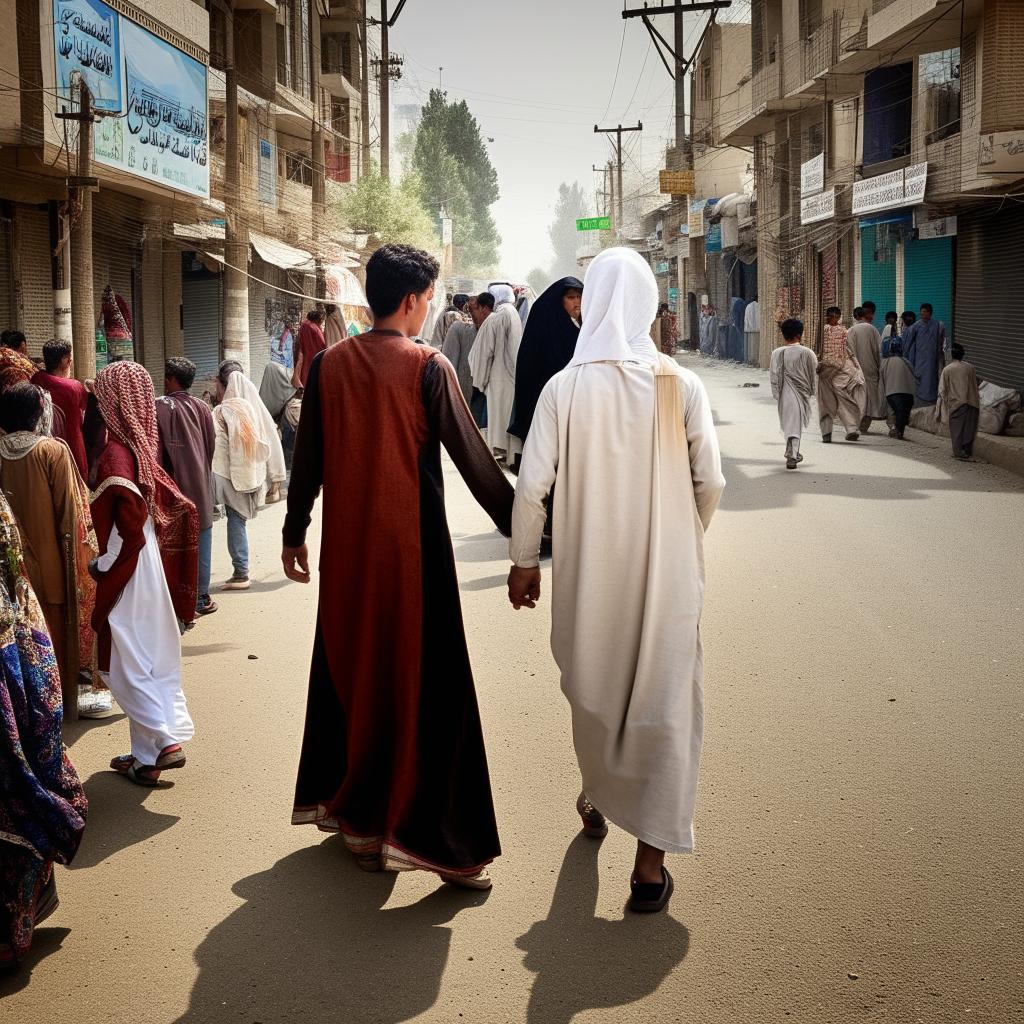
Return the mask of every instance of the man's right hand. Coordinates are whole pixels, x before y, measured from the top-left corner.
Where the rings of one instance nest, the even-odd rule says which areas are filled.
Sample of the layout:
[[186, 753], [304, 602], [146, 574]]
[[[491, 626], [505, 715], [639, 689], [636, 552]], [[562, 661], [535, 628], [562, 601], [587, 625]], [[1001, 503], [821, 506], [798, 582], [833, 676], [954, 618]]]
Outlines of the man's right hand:
[[311, 578], [308, 561], [308, 552], [306, 544], [295, 547], [283, 546], [282, 553], [282, 560], [284, 572], [287, 578], [292, 581], [302, 583], [309, 583]]

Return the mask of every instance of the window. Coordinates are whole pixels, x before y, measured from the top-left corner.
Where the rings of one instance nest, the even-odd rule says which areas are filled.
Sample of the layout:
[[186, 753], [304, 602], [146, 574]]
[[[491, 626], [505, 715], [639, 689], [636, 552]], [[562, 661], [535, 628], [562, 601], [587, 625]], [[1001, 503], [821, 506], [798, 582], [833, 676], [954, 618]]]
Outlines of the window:
[[226, 67], [227, 57], [227, 20], [224, 10], [217, 5], [211, 4], [209, 14], [210, 66], [223, 71]]
[[914, 62], [880, 68], [866, 74], [864, 80], [864, 123], [863, 162], [865, 166], [889, 161], [909, 155], [911, 147], [914, 76]]
[[290, 67], [288, 59], [288, 33], [286, 24], [277, 23], [276, 27], [277, 43], [277, 81], [286, 88], [290, 88]]
[[813, 34], [823, 23], [822, 0], [801, 0], [800, 7], [801, 32], [804, 39], [809, 39]]
[[347, 32], [324, 32], [321, 37], [321, 71], [325, 74], [339, 74], [352, 81], [352, 58], [351, 35]]
[[701, 60], [698, 67], [697, 88], [697, 98], [701, 100], [710, 100], [712, 97], [712, 65], [709, 57]]
[[350, 103], [348, 99], [331, 96], [331, 103], [330, 127], [336, 132], [344, 136], [350, 136]]
[[960, 132], [961, 80], [959, 47], [949, 50], [923, 55], [919, 59], [919, 85], [927, 144], [938, 142]]
[[285, 151], [285, 175], [287, 180], [311, 187], [312, 183], [312, 163], [309, 155]]

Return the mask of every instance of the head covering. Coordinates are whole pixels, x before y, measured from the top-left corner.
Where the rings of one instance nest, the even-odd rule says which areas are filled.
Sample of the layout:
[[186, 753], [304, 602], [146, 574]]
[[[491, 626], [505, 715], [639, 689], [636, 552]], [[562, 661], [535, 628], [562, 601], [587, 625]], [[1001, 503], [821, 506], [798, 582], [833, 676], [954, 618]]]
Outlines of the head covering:
[[266, 458], [268, 479], [272, 483], [280, 483], [286, 479], [287, 473], [281, 441], [276, 424], [267, 407], [263, 402], [253, 382], [243, 372], [235, 371], [230, 375], [225, 392], [225, 401], [239, 399], [246, 401], [251, 408], [254, 415], [259, 439], [269, 450]]
[[487, 291], [494, 297], [495, 303], [495, 308], [504, 303], [515, 303], [515, 297], [513, 289], [509, 284], [497, 283], [488, 287]]
[[527, 437], [541, 391], [552, 377], [566, 367], [572, 358], [580, 331], [564, 308], [563, 299], [566, 292], [571, 289], [583, 290], [583, 283], [575, 277], [565, 277], [549, 286], [533, 304], [525, 327], [517, 358], [515, 396], [509, 432], [525, 441]]
[[4, 347], [0, 349], [0, 391], [5, 390], [17, 383], [30, 381], [35, 372], [35, 367], [27, 357], [12, 349]]
[[637, 360], [653, 365], [658, 364], [658, 354], [650, 334], [650, 328], [656, 314], [658, 303], [657, 283], [649, 264], [634, 250], [619, 246], [603, 250], [591, 263], [586, 273], [582, 312], [583, 324], [570, 366], [591, 362]]
[[215, 410], [215, 418], [224, 426], [227, 437], [227, 447], [222, 447], [219, 437], [213, 460], [213, 472], [229, 480], [236, 491], [246, 494], [261, 490], [267, 482], [271, 448], [264, 436], [264, 429], [259, 410], [270, 416], [253, 389], [251, 397], [244, 383], [252, 383], [238, 370], [230, 374], [224, 397]]
[[106, 366], [96, 377], [93, 390], [109, 433], [131, 452], [136, 462], [139, 489], [150, 511], [161, 552], [168, 584], [179, 617], [191, 622], [195, 612], [199, 518], [196, 508], [181, 492], [160, 463], [154, 391], [151, 378], [143, 366], [135, 362], [123, 360]]

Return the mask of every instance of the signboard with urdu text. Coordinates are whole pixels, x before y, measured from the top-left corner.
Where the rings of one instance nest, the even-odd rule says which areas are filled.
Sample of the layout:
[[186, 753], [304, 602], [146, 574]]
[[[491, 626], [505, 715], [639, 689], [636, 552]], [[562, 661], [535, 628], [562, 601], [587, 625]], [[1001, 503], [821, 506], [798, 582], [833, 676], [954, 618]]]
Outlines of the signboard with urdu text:
[[577, 219], [576, 224], [577, 231], [604, 231], [611, 230], [611, 217], [607, 216], [601, 216]]
[[987, 174], [1010, 174], [1019, 175], [1024, 174], [1024, 131], [1008, 131], [980, 136], [978, 166], [980, 172]]
[[273, 205], [276, 200], [276, 163], [273, 146], [269, 140], [260, 138], [258, 143], [259, 147], [258, 160], [258, 183], [259, 201], [264, 204]]
[[694, 175], [694, 170], [660, 170], [659, 175], [659, 189], [661, 193], [673, 195], [691, 195], [695, 192]]
[[708, 201], [707, 199], [697, 199], [690, 201], [689, 205], [688, 218], [689, 237], [694, 238], [704, 236], [704, 210]]
[[720, 221], [716, 223], [709, 224], [706, 232], [704, 249], [706, 253], [718, 253], [722, 252], [722, 226]]
[[824, 187], [824, 152], [801, 165], [801, 196], [807, 196], [821, 191]]
[[924, 202], [927, 174], [927, 163], [921, 163], [899, 170], [854, 182], [853, 189], [852, 212], [855, 216]]
[[61, 98], [76, 99], [73, 72], [79, 72], [91, 94], [93, 106], [98, 110], [120, 111], [122, 107], [122, 76], [119, 14], [100, 0], [53, 0], [56, 89]]
[[835, 216], [835, 203], [836, 197], [835, 188], [813, 195], [803, 197], [801, 201], [801, 224], [806, 225], [830, 219]]

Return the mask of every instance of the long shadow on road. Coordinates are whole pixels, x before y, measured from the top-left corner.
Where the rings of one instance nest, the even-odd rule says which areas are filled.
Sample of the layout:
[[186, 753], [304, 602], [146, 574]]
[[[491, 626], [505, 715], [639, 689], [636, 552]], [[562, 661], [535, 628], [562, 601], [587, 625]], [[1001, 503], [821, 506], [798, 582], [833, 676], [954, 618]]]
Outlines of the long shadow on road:
[[449, 953], [451, 929], [444, 927], [459, 911], [482, 904], [487, 896], [442, 886], [413, 905], [384, 909], [398, 876], [391, 874], [367, 875], [358, 869], [340, 837], [334, 837], [285, 857], [268, 870], [240, 880], [232, 890], [246, 902], [210, 931], [195, 953], [199, 974], [186, 1012], [176, 1024], [208, 1024], [213, 1021], [310, 1022], [354, 1021], [399, 1024], [424, 1012], [436, 1003]]
[[635, 1002], [655, 992], [667, 976], [686, 958], [690, 935], [686, 927], [667, 913], [652, 916], [629, 914], [623, 919], [611, 920], [596, 917], [599, 843], [580, 834], [570, 845], [564, 857], [549, 915], [517, 940], [517, 946], [526, 953], [523, 965], [537, 975], [532, 989], [527, 1012], [527, 1024], [568, 1024], [575, 1015], [589, 1009], [607, 1009]]

